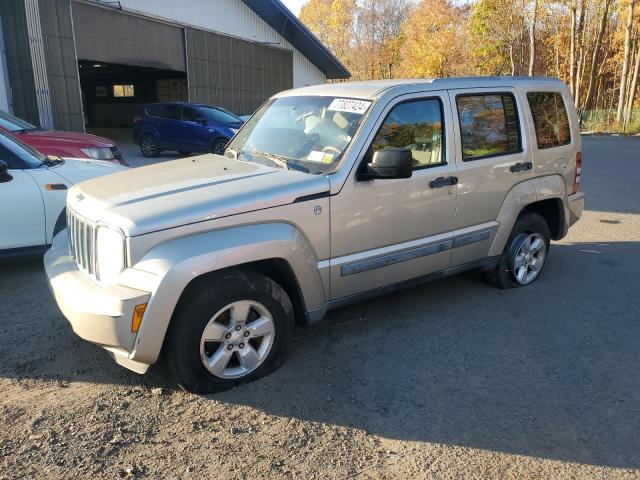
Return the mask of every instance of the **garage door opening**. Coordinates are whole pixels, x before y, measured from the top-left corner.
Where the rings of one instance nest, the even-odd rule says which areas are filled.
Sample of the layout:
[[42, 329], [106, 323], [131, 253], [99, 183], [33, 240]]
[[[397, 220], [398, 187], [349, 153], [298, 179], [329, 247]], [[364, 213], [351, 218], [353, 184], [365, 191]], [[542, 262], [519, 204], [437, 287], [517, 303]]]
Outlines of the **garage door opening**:
[[134, 118], [142, 112], [143, 105], [154, 102], [177, 101], [188, 101], [187, 77], [185, 72], [136, 66], [106, 63], [88, 60], [78, 60], [85, 126], [90, 129], [103, 128], [131, 128]]

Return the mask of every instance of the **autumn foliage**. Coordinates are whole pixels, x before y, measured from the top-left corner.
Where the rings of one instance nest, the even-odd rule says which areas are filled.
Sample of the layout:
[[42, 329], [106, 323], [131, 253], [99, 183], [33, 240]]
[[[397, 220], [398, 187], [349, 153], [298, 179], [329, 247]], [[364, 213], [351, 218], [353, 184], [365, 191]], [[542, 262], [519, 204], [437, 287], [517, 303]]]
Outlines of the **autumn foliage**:
[[636, 122], [633, 110], [636, 102], [640, 67], [640, 9], [634, 0], [471, 0], [467, 2], [444, 0], [310, 0], [302, 7], [300, 18], [332, 51], [350, 71], [354, 80], [408, 77], [437, 77], [475, 75], [532, 75], [557, 77], [568, 85], [585, 122], [604, 127], [636, 130], [640, 128], [640, 114]]

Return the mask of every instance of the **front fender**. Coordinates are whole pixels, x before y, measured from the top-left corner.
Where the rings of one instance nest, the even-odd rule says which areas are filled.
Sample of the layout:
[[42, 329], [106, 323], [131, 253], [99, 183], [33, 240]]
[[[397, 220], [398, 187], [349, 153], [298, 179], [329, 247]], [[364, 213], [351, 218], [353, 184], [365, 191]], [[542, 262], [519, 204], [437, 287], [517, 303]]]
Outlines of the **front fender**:
[[147, 289], [152, 293], [129, 359], [148, 364], [155, 363], [159, 355], [172, 314], [184, 290], [191, 281], [204, 274], [256, 261], [278, 258], [288, 262], [296, 276], [307, 312], [325, 304], [326, 296], [317, 266], [318, 259], [303, 234], [294, 226], [284, 223], [267, 223], [217, 230], [171, 240], [153, 248], [131, 269], [145, 273], [128, 276], [134, 281], [146, 277]]

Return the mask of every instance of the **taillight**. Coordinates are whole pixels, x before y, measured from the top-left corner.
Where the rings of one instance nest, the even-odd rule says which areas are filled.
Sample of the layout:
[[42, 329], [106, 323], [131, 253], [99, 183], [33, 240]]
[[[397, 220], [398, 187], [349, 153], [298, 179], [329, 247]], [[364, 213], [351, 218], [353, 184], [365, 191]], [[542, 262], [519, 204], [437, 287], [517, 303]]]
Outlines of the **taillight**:
[[581, 152], [577, 152], [576, 155], [576, 167], [574, 180], [573, 185], [573, 193], [577, 193], [579, 191], [580, 187], [581, 165], [582, 159]]

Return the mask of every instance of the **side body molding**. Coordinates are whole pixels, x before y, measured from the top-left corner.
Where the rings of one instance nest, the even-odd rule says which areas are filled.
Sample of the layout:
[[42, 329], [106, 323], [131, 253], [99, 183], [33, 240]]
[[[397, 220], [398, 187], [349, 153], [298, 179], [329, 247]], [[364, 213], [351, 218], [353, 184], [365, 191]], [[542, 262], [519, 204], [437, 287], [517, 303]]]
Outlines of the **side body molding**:
[[160, 244], [147, 253], [132, 269], [141, 272], [129, 276], [133, 283], [144, 278], [152, 294], [139, 330], [130, 359], [138, 362], [151, 364], [157, 361], [172, 314], [183, 291], [193, 279], [207, 273], [256, 261], [278, 258], [287, 261], [295, 273], [307, 312], [320, 307], [326, 302], [325, 292], [317, 266], [318, 259], [303, 234], [295, 227], [286, 223], [265, 223], [224, 229], [179, 238]]

